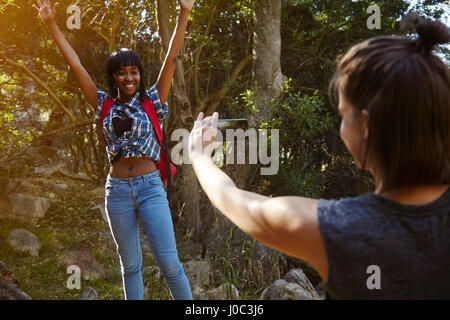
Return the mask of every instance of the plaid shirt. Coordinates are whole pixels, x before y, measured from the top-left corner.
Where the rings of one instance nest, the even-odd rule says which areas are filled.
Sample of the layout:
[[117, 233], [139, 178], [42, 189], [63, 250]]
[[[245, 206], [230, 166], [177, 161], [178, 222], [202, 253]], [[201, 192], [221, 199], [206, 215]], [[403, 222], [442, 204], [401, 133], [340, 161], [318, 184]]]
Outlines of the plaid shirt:
[[[103, 122], [103, 130], [109, 162], [111, 163], [119, 154], [127, 158], [132, 157], [145, 157], [153, 160], [158, 164], [160, 157], [160, 146], [151, 122], [139, 102], [139, 92], [137, 91], [134, 96], [123, 105], [117, 101], [108, 113]], [[162, 107], [156, 85], [154, 85], [144, 93], [151, 101], [155, 109], [160, 124], [162, 129], [163, 119], [168, 115], [168, 108], [167, 101]], [[115, 117], [121, 118], [124, 113], [132, 120], [131, 131], [126, 131], [119, 137], [115, 136], [112, 119]], [[97, 91], [98, 103], [94, 121], [98, 126], [100, 123], [100, 116], [102, 105], [111, 95], [98, 89]]]

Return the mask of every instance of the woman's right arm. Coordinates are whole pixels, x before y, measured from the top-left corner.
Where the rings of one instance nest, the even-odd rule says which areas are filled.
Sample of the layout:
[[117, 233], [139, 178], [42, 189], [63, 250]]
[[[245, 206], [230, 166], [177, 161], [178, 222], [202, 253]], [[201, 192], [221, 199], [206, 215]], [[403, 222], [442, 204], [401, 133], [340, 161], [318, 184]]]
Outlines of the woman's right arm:
[[49, 29], [59, 49], [65, 58], [72, 70], [78, 83], [88, 102], [95, 108], [97, 107], [97, 88], [89, 75], [81, 63], [77, 54], [76, 53], [64, 37], [57, 25], [54, 18], [56, 13], [56, 9], [57, 3], [55, 3], [52, 8], [49, 0], [42, 0], [44, 1], [37, 0], [40, 7], [33, 6], [39, 13], [40, 17]]

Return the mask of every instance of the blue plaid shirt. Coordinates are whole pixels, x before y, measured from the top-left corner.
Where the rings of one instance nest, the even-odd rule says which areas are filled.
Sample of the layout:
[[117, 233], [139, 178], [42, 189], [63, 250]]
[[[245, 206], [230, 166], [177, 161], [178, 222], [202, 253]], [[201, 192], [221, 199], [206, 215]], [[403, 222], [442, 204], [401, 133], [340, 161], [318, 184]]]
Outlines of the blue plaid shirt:
[[[120, 154], [126, 158], [133, 157], [145, 157], [153, 160], [158, 164], [160, 157], [160, 146], [151, 122], [146, 113], [139, 102], [139, 92], [137, 91], [134, 96], [127, 101], [124, 105], [117, 101], [111, 108], [103, 122], [103, 130], [109, 162], [112, 163], [114, 159]], [[155, 84], [150, 89], [145, 92], [145, 95], [150, 98], [155, 110], [162, 129], [163, 119], [168, 115], [168, 107], [167, 102], [161, 106], [159, 95]], [[124, 113], [132, 120], [131, 131], [125, 131], [119, 138], [115, 134], [112, 118], [116, 117], [121, 118]], [[98, 126], [100, 123], [100, 116], [102, 105], [111, 95], [98, 89], [97, 91], [98, 103], [94, 121]]]

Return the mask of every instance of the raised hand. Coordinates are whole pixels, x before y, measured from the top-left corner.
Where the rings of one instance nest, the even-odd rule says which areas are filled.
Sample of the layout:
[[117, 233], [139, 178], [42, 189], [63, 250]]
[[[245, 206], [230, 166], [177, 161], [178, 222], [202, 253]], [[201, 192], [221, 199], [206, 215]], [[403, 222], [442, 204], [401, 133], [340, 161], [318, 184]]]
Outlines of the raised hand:
[[215, 141], [217, 133], [217, 127], [219, 115], [216, 111], [212, 116], [204, 118], [202, 111], [195, 122], [189, 138], [189, 157], [192, 162], [194, 156], [200, 155], [204, 155], [210, 157], [213, 150], [219, 147], [223, 143], [220, 141]]
[[56, 7], [59, 3], [55, 3], [52, 8], [50, 1], [51, 0], [36, 0], [39, 6], [39, 8], [35, 5], [33, 3], [33, 7], [38, 11], [39, 15], [45, 24], [46, 23], [53, 21], [56, 13]]
[[182, 10], [186, 10], [191, 11], [195, 0], [178, 0], [178, 2]]

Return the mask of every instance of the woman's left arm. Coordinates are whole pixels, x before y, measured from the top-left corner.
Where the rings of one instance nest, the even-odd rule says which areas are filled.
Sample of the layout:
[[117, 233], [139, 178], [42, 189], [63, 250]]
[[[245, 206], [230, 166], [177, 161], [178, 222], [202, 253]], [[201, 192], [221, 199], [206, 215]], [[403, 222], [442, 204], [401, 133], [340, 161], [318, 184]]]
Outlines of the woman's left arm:
[[178, 0], [181, 9], [180, 13], [175, 30], [172, 36], [166, 56], [164, 62], [157, 80], [156, 86], [160, 97], [161, 104], [164, 104], [166, 100], [171, 86], [172, 78], [174, 73], [175, 67], [175, 63], [182, 45], [187, 24], [188, 18], [192, 9], [195, 0]]

